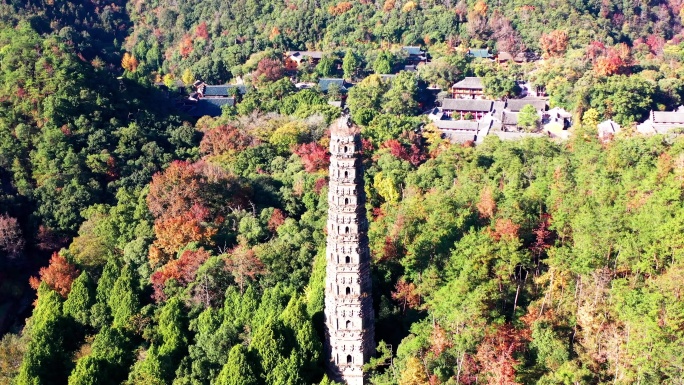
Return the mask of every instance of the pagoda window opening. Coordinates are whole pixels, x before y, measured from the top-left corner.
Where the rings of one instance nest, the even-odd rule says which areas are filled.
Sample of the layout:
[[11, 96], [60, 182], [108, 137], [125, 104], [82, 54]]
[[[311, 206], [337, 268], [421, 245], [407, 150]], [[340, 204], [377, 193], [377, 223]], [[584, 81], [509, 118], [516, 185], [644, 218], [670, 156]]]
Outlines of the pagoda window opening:
[[346, 295], [350, 295], [351, 293], [351, 289], [350, 287], [346, 287], [345, 291], [346, 293]]

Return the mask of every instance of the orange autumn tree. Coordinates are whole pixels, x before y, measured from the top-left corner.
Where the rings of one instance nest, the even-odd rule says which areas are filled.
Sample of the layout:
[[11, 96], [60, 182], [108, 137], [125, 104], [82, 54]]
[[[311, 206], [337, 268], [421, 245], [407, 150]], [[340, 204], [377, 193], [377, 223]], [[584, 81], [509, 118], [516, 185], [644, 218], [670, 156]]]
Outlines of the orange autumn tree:
[[244, 133], [239, 129], [230, 125], [222, 125], [206, 131], [204, 136], [200, 144], [200, 149], [201, 153], [211, 156], [224, 156], [230, 158], [239, 152], [249, 147], [253, 139], [248, 135]]
[[55, 252], [52, 256], [47, 267], [42, 267], [39, 271], [39, 278], [35, 277], [31, 277], [29, 282], [31, 287], [36, 290], [37, 290], [41, 282], [45, 282], [50, 288], [58, 293], [63, 297], [66, 298], [70, 292], [73, 281], [79, 276], [80, 272], [62, 256]]
[[166, 264], [178, 251], [190, 242], [212, 245], [212, 238], [216, 233], [216, 227], [222, 223], [225, 216], [231, 208], [245, 207], [248, 203], [243, 190], [235, 177], [219, 168], [202, 161], [195, 163], [175, 161], [165, 171], [154, 175], [147, 198], [148, 207], [155, 218], [154, 229], [156, 238], [150, 249], [149, 256], [150, 263], [154, 267]]
[[343, 14], [350, 10], [353, 6], [351, 2], [344, 1], [335, 5], [331, 5], [328, 9], [329, 13], [334, 16], [338, 16]]
[[491, 237], [496, 241], [502, 240], [507, 241], [513, 240], [518, 238], [519, 234], [520, 226], [514, 223], [511, 219], [503, 218], [498, 218], [495, 222], [494, 231], [490, 233]]
[[623, 72], [628, 65], [630, 50], [625, 44], [621, 44], [615, 47], [611, 47], [606, 50], [605, 55], [598, 58], [594, 64], [594, 71], [601, 76], [609, 76]]
[[407, 307], [414, 309], [418, 308], [420, 305], [420, 295], [415, 284], [411, 282], [407, 282], [405, 278], [401, 278], [395, 286], [395, 290], [391, 293], [392, 299], [402, 304], [402, 311], [405, 312]]
[[191, 242], [198, 242], [208, 244], [212, 244], [211, 237], [215, 236], [217, 229], [208, 222], [210, 214], [208, 209], [199, 205], [194, 205], [190, 210], [178, 216], [155, 222], [154, 227], [156, 238], [150, 251], [150, 261], [153, 266], [160, 264], [166, 263], [175, 252]]
[[186, 250], [179, 259], [170, 262], [151, 275], [150, 279], [152, 283], [154, 291], [153, 298], [158, 301], [166, 300], [164, 289], [168, 280], [173, 279], [180, 285], [184, 287], [194, 280], [198, 269], [211, 256], [208, 252], [202, 248], [195, 250]]
[[176, 217], [189, 210], [194, 204], [203, 203], [199, 192], [205, 187], [207, 182], [202, 176], [198, 174], [189, 162], [181, 161], [175, 161], [163, 172], [155, 174], [150, 185], [150, 191], [147, 197], [148, 208], [155, 218], [165, 218]]
[[486, 185], [480, 192], [480, 197], [479, 201], [476, 205], [480, 218], [485, 219], [489, 219], [493, 217], [497, 209], [496, 202], [494, 198], [492, 189]]
[[569, 38], [566, 31], [560, 30], [555, 30], [547, 34], [543, 34], [540, 39], [540, 47], [545, 57], [550, 57], [559, 56], [565, 53], [568, 47]]
[[496, 326], [489, 330], [486, 335], [484, 340], [480, 344], [477, 351], [476, 357], [480, 365], [480, 374], [484, 375], [485, 383], [491, 385], [517, 385], [515, 367], [520, 361], [514, 356], [523, 350], [530, 337], [529, 329], [517, 330], [509, 324], [505, 324], [501, 326]]
[[487, 4], [483, 1], [478, 1], [474, 6], [472, 11], [476, 14], [480, 16], [485, 16], [487, 12], [488, 8]]
[[179, 46], [179, 51], [180, 55], [184, 58], [187, 58], [193, 51], [193, 41], [192, 37], [188, 34], [186, 34], [181, 40]]

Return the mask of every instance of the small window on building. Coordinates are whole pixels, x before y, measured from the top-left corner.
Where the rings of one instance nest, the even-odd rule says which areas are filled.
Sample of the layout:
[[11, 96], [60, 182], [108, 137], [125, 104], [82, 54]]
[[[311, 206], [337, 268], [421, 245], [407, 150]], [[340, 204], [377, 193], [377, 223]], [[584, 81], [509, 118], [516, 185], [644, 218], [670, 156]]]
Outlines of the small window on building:
[[352, 322], [349, 320], [347, 320], [346, 323], [346, 329], [351, 329], [352, 325]]
[[347, 146], [344, 146], [344, 153], [347, 153], [348, 151], [348, 150]]
[[353, 361], [352, 357], [351, 355], [347, 355], [347, 364], [351, 364]]
[[346, 287], [346, 295], [350, 295], [351, 293], [351, 289], [350, 287]]
[[349, 227], [347, 225], [345, 228], [345, 233], [349, 233], [350, 231]]
[[350, 262], [351, 264], [351, 260], [350, 256], [346, 256], [345, 259], [345, 263], [349, 264]]
[[344, 177], [347, 178], [348, 176], [348, 171], [345, 171], [344, 173]]
[[346, 198], [344, 200], [345, 205], [349, 204], [349, 200], [350, 199]]

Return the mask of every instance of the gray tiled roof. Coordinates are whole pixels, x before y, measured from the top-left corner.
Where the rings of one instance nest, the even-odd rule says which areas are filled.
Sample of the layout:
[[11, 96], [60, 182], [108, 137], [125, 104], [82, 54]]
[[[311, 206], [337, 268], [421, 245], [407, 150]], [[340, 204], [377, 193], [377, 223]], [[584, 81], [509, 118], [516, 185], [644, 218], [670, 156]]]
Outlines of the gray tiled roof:
[[464, 143], [470, 141], [476, 141], [476, 132], [456, 132], [458, 131], [451, 132], [447, 132], [443, 132], [444, 138], [448, 140], [453, 143]]
[[467, 77], [462, 80], [454, 84], [451, 88], [466, 89], [476, 89], [483, 90], [484, 86], [482, 80], [482, 78], [478, 77]]
[[222, 115], [222, 106], [234, 106], [235, 102], [234, 98], [203, 98], [196, 102], [195, 106], [189, 111], [189, 115], [196, 117], [209, 116], [216, 117]]
[[499, 120], [500, 122], [503, 118], [503, 113], [505, 108], [506, 102], [502, 101], [494, 101], [492, 108], [492, 117]]
[[503, 115], [502, 120], [502, 124], [505, 125], [517, 125], [518, 123], [518, 113], [508, 112], [504, 112]]
[[479, 123], [474, 121], [462, 120], [440, 120], [433, 123], [441, 130], [450, 131], [448, 130], [467, 131], [471, 131], [476, 132], [479, 128]]
[[442, 102], [442, 106], [444, 110], [455, 111], [468, 111], [483, 112], [487, 112], [491, 111], [493, 105], [493, 101], [489, 100], [465, 99], [459, 99], [445, 98]]
[[406, 51], [409, 55], [414, 56], [422, 56], [423, 54], [421, 47], [417, 46], [405, 46], [401, 48]]
[[345, 91], [353, 85], [351, 83], [347, 83], [344, 79], [332, 78], [320, 78], [318, 84], [318, 85], [322, 92], [327, 92], [329, 87], [333, 84], [337, 84], [340, 90]]
[[684, 112], [677, 112], [653, 111], [653, 123], [680, 123], [684, 124]]
[[503, 51], [498, 53], [497, 58], [500, 61], [513, 61], [514, 59], [514, 57], [508, 52]]
[[229, 91], [232, 88], [236, 88], [241, 95], [246, 93], [246, 85], [205, 85], [204, 88], [204, 96], [207, 97], [216, 96], [220, 96], [225, 97], [230, 96]]
[[539, 99], [530, 99], [524, 98], [526, 99], [509, 99], [507, 102], [507, 108], [511, 111], [515, 112], [519, 112], [525, 105], [531, 105], [538, 111], [546, 111], [546, 101]]
[[492, 56], [488, 49], [469, 49], [467, 54], [470, 56], [477, 58], [488, 58], [492, 57]]

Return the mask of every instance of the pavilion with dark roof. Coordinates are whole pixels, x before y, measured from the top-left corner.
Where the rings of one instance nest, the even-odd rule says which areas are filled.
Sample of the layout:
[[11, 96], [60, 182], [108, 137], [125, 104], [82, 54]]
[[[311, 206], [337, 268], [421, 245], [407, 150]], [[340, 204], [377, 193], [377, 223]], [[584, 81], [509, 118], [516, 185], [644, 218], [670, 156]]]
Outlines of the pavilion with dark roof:
[[494, 102], [490, 100], [457, 99], [445, 98], [442, 102], [442, 110], [446, 116], [448, 116], [454, 119], [464, 119], [467, 114], [471, 114], [475, 120], [479, 120], [491, 111], [493, 106]]
[[453, 98], [468, 99], [479, 99], [483, 97], [484, 91], [484, 87], [483, 83], [482, 78], [478, 77], [467, 77], [462, 80], [456, 83], [452, 87], [452, 94]]

